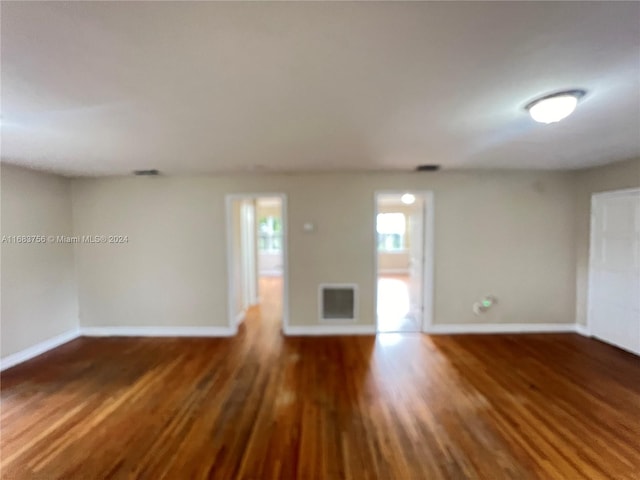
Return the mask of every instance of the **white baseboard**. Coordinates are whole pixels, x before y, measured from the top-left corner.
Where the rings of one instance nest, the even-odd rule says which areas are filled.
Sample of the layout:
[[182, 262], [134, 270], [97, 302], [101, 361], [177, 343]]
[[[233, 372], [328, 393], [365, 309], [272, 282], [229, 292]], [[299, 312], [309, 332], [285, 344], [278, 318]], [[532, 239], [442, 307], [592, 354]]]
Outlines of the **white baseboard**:
[[258, 276], [272, 277], [276, 277], [284, 275], [283, 274], [283, 270], [281, 269], [274, 269], [270, 270], [261, 270], [258, 272]]
[[4, 370], [42, 354], [74, 339], [79, 336], [79, 329], [74, 329], [51, 338], [18, 352], [7, 356], [0, 360], [0, 371]]
[[545, 324], [518, 324], [506, 323], [504, 324], [438, 324], [430, 326], [425, 333], [434, 334], [475, 334], [508, 333], [544, 333], [577, 332], [577, 325], [572, 323], [560, 324], [547, 323]]
[[247, 309], [245, 309], [236, 315], [235, 322], [236, 325], [240, 325], [245, 318], [247, 313]]
[[[576, 324], [565, 324], [449, 324], [440, 324], [434, 325], [424, 333], [433, 334], [489, 334], [512, 333], [582, 333]], [[288, 336], [309, 336], [332, 335], [375, 335], [377, 331], [375, 325], [359, 325], [350, 324], [346, 325], [324, 325], [290, 326], [284, 327], [284, 334]]]
[[[209, 326], [205, 327], [84, 327], [66, 332], [39, 343], [21, 351], [0, 359], [0, 371], [4, 370], [35, 357], [72, 340], [80, 336], [100, 337], [107, 336], [178, 337], [229, 337], [235, 335], [237, 330], [226, 326]], [[426, 333], [433, 334], [474, 334], [575, 332], [585, 336], [591, 336], [587, 327], [579, 324], [437, 324], [430, 327]], [[366, 335], [376, 335], [376, 329], [375, 325], [349, 325], [324, 325], [290, 326], [284, 327], [284, 333], [288, 336]]]
[[153, 326], [151, 327], [142, 326], [138, 327], [82, 327], [79, 333], [83, 336], [95, 337], [112, 336], [122, 336], [127, 337], [131, 336], [148, 337], [228, 337], [236, 334], [236, 329], [225, 326], [204, 326], [194, 327]]
[[590, 337], [592, 336], [589, 329], [586, 325], [579, 324], [575, 324], [575, 329], [576, 333], [577, 333], [584, 336]]
[[389, 268], [387, 269], [379, 269], [378, 271], [378, 275], [408, 275], [410, 272], [408, 268]]
[[313, 325], [301, 326], [297, 325], [291, 326], [285, 326], [283, 329], [285, 335], [290, 336], [318, 336], [341, 335], [376, 335], [376, 325], [366, 325], [348, 324], [346, 325]]

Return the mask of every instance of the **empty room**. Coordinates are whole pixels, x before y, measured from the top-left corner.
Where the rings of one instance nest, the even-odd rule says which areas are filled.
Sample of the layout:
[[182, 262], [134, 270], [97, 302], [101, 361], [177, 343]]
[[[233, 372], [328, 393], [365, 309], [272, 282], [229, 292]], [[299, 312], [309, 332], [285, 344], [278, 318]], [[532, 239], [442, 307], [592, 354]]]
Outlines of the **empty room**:
[[640, 2], [198, 2], [4, 1], [0, 2], [1, 158], [0, 479], [15, 479], [498, 480], [639, 479], [640, 467]]

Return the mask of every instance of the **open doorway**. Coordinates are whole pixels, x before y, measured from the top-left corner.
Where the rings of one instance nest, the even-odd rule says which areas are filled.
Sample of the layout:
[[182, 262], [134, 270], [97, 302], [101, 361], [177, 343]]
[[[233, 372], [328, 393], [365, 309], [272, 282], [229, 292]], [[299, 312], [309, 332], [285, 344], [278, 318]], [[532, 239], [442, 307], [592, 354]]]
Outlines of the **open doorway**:
[[427, 192], [403, 192], [399, 193], [376, 193], [376, 271], [377, 275], [376, 292], [377, 332], [420, 332], [426, 329], [430, 318], [431, 264], [427, 265], [426, 259], [431, 257], [431, 242], [432, 236], [430, 200], [433, 196]]
[[245, 322], [275, 329], [282, 329], [286, 321], [286, 308], [285, 296], [287, 281], [286, 256], [286, 198], [283, 194], [251, 195], [231, 195], [227, 197], [228, 248], [229, 270], [229, 323], [234, 328]]

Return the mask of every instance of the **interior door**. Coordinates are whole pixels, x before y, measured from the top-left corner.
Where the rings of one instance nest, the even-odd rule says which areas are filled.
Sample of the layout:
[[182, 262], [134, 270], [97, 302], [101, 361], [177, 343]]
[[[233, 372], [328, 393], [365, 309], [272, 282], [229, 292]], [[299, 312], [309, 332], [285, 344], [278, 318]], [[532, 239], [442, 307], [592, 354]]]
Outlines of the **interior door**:
[[640, 355], [640, 190], [633, 191], [611, 192], [594, 195], [592, 203], [589, 311], [589, 321], [592, 334], [596, 337]]
[[422, 291], [423, 293], [424, 239], [424, 211], [425, 207], [424, 200], [420, 197], [416, 195], [416, 199], [411, 213], [408, 218], [409, 250], [409, 285], [410, 307], [409, 314], [411, 318], [416, 320], [418, 325], [422, 325], [423, 299]]

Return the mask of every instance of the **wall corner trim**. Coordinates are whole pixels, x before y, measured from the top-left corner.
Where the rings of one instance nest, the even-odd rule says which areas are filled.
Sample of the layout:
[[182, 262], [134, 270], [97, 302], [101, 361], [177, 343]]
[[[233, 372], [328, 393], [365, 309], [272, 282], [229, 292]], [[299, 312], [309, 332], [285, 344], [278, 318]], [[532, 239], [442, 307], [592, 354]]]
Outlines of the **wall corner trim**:
[[31, 359], [79, 337], [81, 332], [76, 328], [50, 338], [13, 354], [6, 356], [0, 360], [0, 372]]
[[575, 327], [576, 333], [577, 333], [584, 336], [590, 337], [592, 336], [589, 328], [585, 325], [576, 323]]

